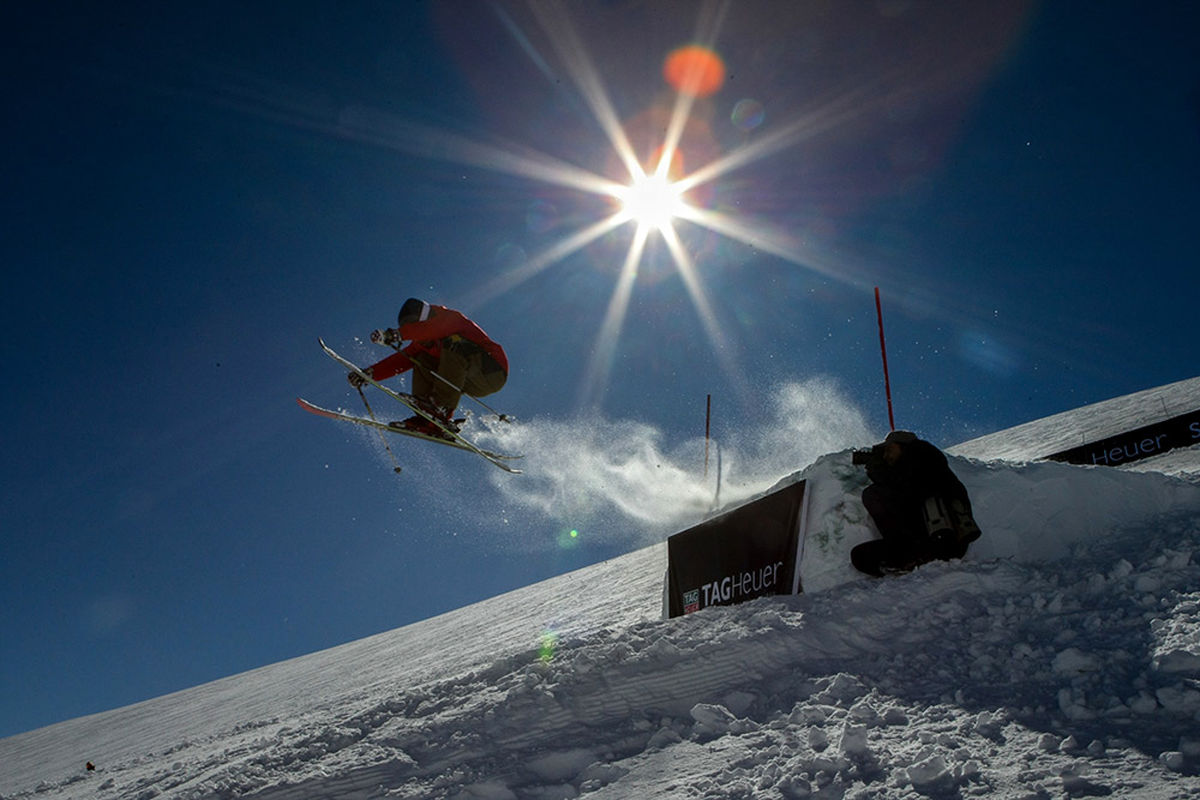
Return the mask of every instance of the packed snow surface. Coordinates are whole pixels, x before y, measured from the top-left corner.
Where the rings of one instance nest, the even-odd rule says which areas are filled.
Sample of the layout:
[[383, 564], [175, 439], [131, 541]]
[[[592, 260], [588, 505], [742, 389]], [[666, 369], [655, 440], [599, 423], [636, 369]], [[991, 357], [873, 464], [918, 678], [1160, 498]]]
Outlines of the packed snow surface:
[[980, 450], [950, 460], [972, 495], [983, 534], [964, 561], [931, 563], [906, 576], [868, 580], [848, 567], [848, 549], [874, 535], [858, 495], [865, 480], [846, 451], [828, 455], [780, 482], [810, 481], [809, 527], [801, 568], [805, 592], [663, 620], [661, 592], [667, 553], [661, 544], [391, 632], [139, 704], [0, 740], [0, 798], [451, 798], [555, 800], [562, 798], [945, 798], [1200, 797], [1200, 481], [1200, 449], [1194, 447], [1130, 469], [988, 460]]
[[963, 456], [993, 459], [1026, 459], [1046, 456], [1101, 439], [1112, 433], [1132, 430], [1200, 409], [1200, 376], [1149, 389], [1058, 414], [981, 437], [952, 448], [952, 452]]

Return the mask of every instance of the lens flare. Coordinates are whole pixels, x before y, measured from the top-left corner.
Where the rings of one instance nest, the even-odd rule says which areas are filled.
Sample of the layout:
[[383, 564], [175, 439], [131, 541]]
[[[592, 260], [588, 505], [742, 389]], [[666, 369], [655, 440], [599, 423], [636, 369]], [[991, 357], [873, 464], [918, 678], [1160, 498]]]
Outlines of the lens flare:
[[540, 636], [538, 651], [538, 659], [544, 663], [550, 662], [554, 657], [558, 642], [558, 634], [553, 631], [546, 631]]
[[569, 549], [575, 547], [579, 544], [579, 534], [578, 529], [573, 529], [561, 531], [558, 536], [557, 540], [558, 546], [562, 549]]
[[731, 114], [731, 122], [741, 130], [748, 132], [760, 126], [765, 121], [765, 111], [761, 103], [756, 100], [748, 98], [736, 103]]
[[663, 75], [668, 84], [682, 94], [697, 97], [707, 97], [719, 90], [724, 83], [726, 75], [725, 65], [719, 56], [710, 49], [697, 45], [689, 45], [672, 51], [667, 57], [663, 66]]

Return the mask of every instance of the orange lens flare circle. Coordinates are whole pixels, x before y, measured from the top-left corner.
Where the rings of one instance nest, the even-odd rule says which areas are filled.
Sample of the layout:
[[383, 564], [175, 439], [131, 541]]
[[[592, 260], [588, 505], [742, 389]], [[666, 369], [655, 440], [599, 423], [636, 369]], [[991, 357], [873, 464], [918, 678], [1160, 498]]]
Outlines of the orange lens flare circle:
[[681, 93], [698, 97], [706, 97], [719, 90], [725, 81], [726, 73], [725, 65], [719, 56], [707, 48], [697, 45], [690, 45], [673, 50], [664, 61], [663, 75], [668, 84]]
[[673, 182], [683, 178], [685, 174], [684, 167], [684, 157], [682, 151], [677, 147], [672, 150], [670, 162], [663, 172], [662, 163], [666, 148], [665, 144], [657, 147], [651, 156], [649, 163], [646, 168], [647, 174], [655, 174], [661, 172], [669, 180]]

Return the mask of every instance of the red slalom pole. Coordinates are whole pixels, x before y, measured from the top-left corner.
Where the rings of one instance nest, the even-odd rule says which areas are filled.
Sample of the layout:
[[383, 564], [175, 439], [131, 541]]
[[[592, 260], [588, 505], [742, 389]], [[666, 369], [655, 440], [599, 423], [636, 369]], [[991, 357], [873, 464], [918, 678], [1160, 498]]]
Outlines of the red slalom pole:
[[874, 291], [877, 314], [882, 359], [885, 382], [885, 389], [887, 401], [890, 430], [895, 430], [892, 401], [890, 387], [883, 323], [879, 288], [875, 287]]

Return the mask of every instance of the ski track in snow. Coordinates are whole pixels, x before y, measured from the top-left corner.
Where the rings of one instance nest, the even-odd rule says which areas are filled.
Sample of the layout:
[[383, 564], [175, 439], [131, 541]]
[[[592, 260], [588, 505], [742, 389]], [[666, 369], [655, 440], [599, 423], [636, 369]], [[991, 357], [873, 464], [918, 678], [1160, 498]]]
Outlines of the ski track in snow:
[[848, 568], [847, 550], [872, 535], [857, 493], [863, 482], [845, 452], [824, 457], [790, 479], [810, 480], [810, 530], [800, 572], [808, 593], [660, 619], [665, 546], [660, 544], [398, 630], [146, 702], [0, 740], [0, 798], [263, 798], [453, 798], [555, 800], [562, 798], [921, 798], [1200, 797], [1200, 488], [1195, 479], [1200, 449], [1168, 454], [1178, 478], [1153, 472], [951, 459], [975, 500], [984, 535], [965, 561], [929, 564], [906, 576], [869, 581]]

